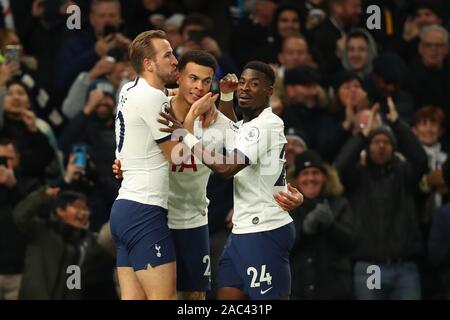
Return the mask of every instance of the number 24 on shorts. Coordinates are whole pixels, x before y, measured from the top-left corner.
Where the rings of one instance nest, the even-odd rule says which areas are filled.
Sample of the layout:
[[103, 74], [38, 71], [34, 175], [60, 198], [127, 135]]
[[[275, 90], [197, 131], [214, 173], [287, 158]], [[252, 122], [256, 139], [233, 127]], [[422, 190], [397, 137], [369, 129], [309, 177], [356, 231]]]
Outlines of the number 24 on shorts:
[[261, 283], [266, 281], [268, 285], [271, 285], [272, 277], [268, 271], [266, 274], [266, 265], [262, 265], [261, 268], [260, 276], [259, 281], [257, 281], [258, 275], [258, 270], [254, 267], [248, 267], [247, 271], [247, 275], [252, 275], [252, 279], [250, 287], [254, 288], [255, 287], [260, 287]]

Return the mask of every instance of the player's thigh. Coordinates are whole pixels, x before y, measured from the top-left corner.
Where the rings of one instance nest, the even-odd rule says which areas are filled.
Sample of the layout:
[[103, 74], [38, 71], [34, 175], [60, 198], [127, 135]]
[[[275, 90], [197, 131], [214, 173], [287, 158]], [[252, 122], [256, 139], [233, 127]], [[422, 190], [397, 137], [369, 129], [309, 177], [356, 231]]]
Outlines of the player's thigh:
[[146, 296], [144, 291], [132, 267], [117, 267], [117, 274], [119, 282], [121, 297], [122, 300], [145, 300]]
[[217, 294], [217, 299], [220, 300], [247, 300], [248, 296], [241, 290], [237, 288], [231, 287], [222, 287], [218, 289]]
[[203, 293], [211, 289], [211, 267], [209, 243], [209, 238], [208, 225], [189, 229], [171, 229], [176, 252], [177, 270], [177, 290], [180, 292], [186, 292], [185, 296], [198, 297], [199, 293]]
[[171, 262], [165, 264], [154, 267], [148, 265], [147, 269], [136, 271], [136, 275], [140, 283], [143, 288], [146, 295], [147, 299], [152, 300], [176, 300], [177, 296], [176, 291], [176, 262]]

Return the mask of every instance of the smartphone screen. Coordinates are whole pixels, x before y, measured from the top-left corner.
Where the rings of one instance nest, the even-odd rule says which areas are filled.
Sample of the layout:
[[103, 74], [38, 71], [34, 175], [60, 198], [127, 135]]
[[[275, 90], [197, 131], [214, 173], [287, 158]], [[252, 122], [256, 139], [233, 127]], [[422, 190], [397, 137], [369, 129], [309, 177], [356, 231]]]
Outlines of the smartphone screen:
[[19, 45], [7, 45], [5, 49], [5, 53], [6, 61], [9, 62], [15, 62], [19, 63], [21, 50], [21, 46]]
[[83, 168], [86, 168], [87, 158], [86, 150], [86, 146], [84, 145], [74, 145], [73, 148], [73, 152], [75, 156], [75, 159], [74, 164]]

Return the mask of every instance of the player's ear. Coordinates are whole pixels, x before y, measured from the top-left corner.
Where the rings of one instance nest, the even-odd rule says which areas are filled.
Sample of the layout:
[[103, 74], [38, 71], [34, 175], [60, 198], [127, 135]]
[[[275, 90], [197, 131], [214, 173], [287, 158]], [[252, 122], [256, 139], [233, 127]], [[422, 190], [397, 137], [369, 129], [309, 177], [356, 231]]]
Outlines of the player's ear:
[[148, 58], [144, 58], [143, 63], [144, 68], [146, 71], [153, 72], [153, 64], [152, 60]]
[[266, 91], [267, 91], [267, 94], [269, 97], [272, 96], [274, 89], [273, 85], [272, 85], [268, 87]]

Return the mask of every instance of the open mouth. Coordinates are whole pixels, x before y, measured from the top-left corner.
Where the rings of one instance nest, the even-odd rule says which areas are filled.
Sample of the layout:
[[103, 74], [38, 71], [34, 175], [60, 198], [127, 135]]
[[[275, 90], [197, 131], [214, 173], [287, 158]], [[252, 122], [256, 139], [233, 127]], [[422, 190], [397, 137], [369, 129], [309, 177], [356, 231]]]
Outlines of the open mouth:
[[251, 100], [251, 97], [246, 95], [240, 95], [238, 98], [239, 100], [244, 102], [247, 101]]

